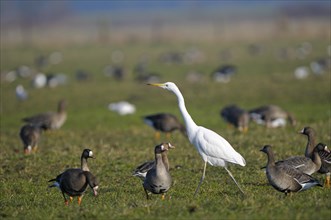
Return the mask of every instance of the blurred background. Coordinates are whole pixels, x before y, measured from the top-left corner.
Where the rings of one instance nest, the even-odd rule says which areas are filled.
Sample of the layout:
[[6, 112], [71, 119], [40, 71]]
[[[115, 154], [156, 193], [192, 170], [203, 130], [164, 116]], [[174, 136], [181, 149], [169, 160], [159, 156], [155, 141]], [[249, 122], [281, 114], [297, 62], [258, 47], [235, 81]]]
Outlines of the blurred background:
[[[79, 106], [82, 102], [77, 97], [99, 97], [88, 100], [97, 106], [101, 103], [122, 101], [135, 102], [143, 115], [144, 110], [149, 110], [145, 97], [151, 95], [145, 85], [148, 82], [174, 81], [186, 91], [187, 96], [196, 98], [196, 91], [205, 91], [205, 96], [213, 100], [212, 92], [217, 97], [224, 93], [223, 104], [237, 102], [249, 109], [263, 103], [277, 103], [289, 108], [297, 108], [300, 113], [302, 108], [294, 103], [303, 101], [305, 97], [300, 90], [304, 83], [316, 82], [323, 83], [330, 79], [330, 64], [331, 46], [330, 39], [331, 1], [325, 1], [171, 1], [123, 1], [33, 0], [1, 0], [1, 74], [2, 98], [6, 99], [6, 106], [1, 109], [4, 113], [11, 113], [11, 108], [24, 112], [26, 108], [15, 108], [15, 99], [19, 101], [30, 100], [36, 102], [35, 106], [42, 107], [38, 102], [46, 101], [54, 103], [65, 97]], [[330, 92], [330, 86], [326, 84], [326, 90], [322, 87], [306, 89], [305, 93], [314, 94], [320, 90]], [[238, 88], [249, 87], [244, 96]], [[292, 97], [281, 94], [286, 89], [291, 93]], [[42, 88], [57, 88], [56, 92]], [[219, 112], [219, 106], [215, 106], [215, 112]], [[111, 96], [101, 95], [109, 93], [112, 88]], [[79, 93], [70, 93], [76, 88]], [[220, 87], [219, 83], [228, 84]], [[211, 91], [204, 90], [211, 87]]]
[[243, 1], [157, 1], [87, 1], [65, 0], [57, 1], [47, 0], [43, 1], [21, 0], [1, 0], [1, 45], [5, 46], [13, 44], [43, 44], [60, 45], [78, 43], [88, 43], [115, 44], [141, 42], [151, 42], [156, 43], [173, 41], [192, 42], [212, 42], [216, 43], [239, 40], [252, 40], [256, 41], [266, 39], [302, 36], [330, 38], [330, 1]]

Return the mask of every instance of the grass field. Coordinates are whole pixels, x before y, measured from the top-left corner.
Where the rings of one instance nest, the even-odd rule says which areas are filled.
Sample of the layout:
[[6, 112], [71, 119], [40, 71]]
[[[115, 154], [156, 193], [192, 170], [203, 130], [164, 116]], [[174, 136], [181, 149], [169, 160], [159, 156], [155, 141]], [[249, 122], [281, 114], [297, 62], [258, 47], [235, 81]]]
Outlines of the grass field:
[[[32, 66], [34, 57], [41, 53], [48, 54], [55, 50], [60, 50], [65, 58], [61, 64], [45, 67], [44, 72], [64, 72], [70, 77], [68, 85], [52, 88], [32, 89], [29, 80], [20, 78], [12, 84], [1, 80], [0, 205], [0, 218], [36, 219], [77, 218], [90, 219], [328, 219], [331, 215], [331, 189], [318, 187], [287, 197], [272, 188], [260, 168], [266, 164], [266, 156], [258, 150], [265, 144], [273, 145], [277, 160], [294, 155], [303, 155], [307, 138], [296, 133], [305, 126], [311, 126], [317, 131], [318, 141], [331, 145], [330, 73], [299, 80], [294, 78], [293, 71], [297, 65], [308, 65], [312, 59], [325, 56], [329, 42], [312, 38], [313, 52], [303, 60], [293, 58], [285, 61], [278, 61], [274, 55], [275, 49], [288, 46], [295, 47], [304, 41], [296, 39], [289, 41], [262, 42], [264, 53], [254, 56], [247, 54], [247, 43], [234, 43], [225, 46], [209, 43], [194, 45], [206, 54], [206, 61], [190, 65], [182, 64], [169, 65], [160, 63], [157, 58], [160, 53], [175, 50], [183, 51], [193, 45], [163, 44], [159, 45], [139, 44], [112, 46], [90, 45], [58, 48], [6, 47], [1, 48], [1, 72], [8, 71], [22, 64]], [[197, 124], [210, 128], [223, 136], [247, 161], [246, 167], [230, 165], [230, 170], [246, 193], [243, 197], [224, 169], [219, 167], [207, 167], [206, 178], [201, 187], [199, 195], [194, 199], [193, 194], [202, 173], [203, 162], [194, 147], [179, 132], [175, 132], [170, 139], [155, 140], [153, 130], [143, 123], [142, 116], [158, 112], [170, 112], [182, 119], [178, 109], [176, 97], [170, 93], [133, 80], [132, 70], [142, 54], [150, 56], [149, 69], [160, 74], [163, 82], [172, 81], [178, 85], [184, 95], [188, 110]], [[276, 104], [293, 113], [299, 123], [293, 127], [269, 129], [251, 123], [247, 134], [238, 133], [221, 119], [219, 112], [222, 107], [233, 103], [247, 109], [266, 104]], [[89, 160], [90, 170], [101, 179], [99, 194], [96, 198], [92, 196], [91, 189], [87, 191], [80, 207], [75, 201], [66, 208], [59, 190], [48, 188], [48, 181], [67, 168], [80, 166], [80, 154], [84, 148], [92, 149], [96, 158]], [[172, 198], [162, 201], [157, 194], [147, 201], [139, 179], [131, 176], [133, 169], [142, 162], [152, 159], [154, 146], [163, 141], [170, 142], [177, 147], [169, 152], [173, 185], [168, 194]], [[56, 102], [64, 97], [68, 102], [68, 120], [60, 130], [43, 134], [37, 153], [27, 156], [23, 156], [23, 149], [18, 133], [22, 125], [21, 118], [37, 113], [56, 109]], [[233, 55], [229, 62], [238, 65], [238, 72], [228, 84], [215, 83], [209, 77], [210, 72], [223, 63], [218, 52], [230, 47]], [[125, 55], [123, 64], [129, 75], [121, 82], [103, 76], [102, 70], [105, 65], [110, 64], [110, 57], [113, 50], [122, 50]], [[107, 109], [108, 103], [127, 99], [137, 106], [137, 113], [122, 117]], [[16, 99], [14, 90], [17, 84], [23, 84], [29, 91], [29, 99], [21, 103]], [[92, 79], [86, 82], [77, 82], [74, 77], [75, 69], [83, 69], [92, 73]], [[201, 81], [194, 83], [186, 81], [185, 74], [193, 69], [204, 74]], [[322, 182], [325, 176], [313, 174]]]

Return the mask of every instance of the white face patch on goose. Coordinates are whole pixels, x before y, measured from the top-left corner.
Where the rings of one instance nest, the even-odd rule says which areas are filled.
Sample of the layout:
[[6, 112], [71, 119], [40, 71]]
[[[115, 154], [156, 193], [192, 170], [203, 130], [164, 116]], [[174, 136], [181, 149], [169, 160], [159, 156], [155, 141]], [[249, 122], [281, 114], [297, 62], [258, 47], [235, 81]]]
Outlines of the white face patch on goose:
[[162, 152], [164, 149], [164, 145], [162, 143], [161, 148]]
[[89, 151], [89, 157], [92, 157], [93, 156], [93, 152], [91, 151]]

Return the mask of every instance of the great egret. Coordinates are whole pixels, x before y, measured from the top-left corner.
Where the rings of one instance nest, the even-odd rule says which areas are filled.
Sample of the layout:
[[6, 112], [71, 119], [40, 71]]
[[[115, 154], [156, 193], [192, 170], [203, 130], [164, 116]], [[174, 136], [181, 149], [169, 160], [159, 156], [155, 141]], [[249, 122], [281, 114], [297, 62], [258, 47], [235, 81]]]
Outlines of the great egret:
[[45, 130], [49, 130], [58, 129], [64, 124], [67, 118], [67, 114], [65, 109], [66, 107], [66, 101], [62, 100], [58, 102], [58, 111], [56, 112], [48, 112], [42, 113], [29, 117], [23, 118], [22, 120], [31, 124], [33, 124], [42, 128]]
[[296, 192], [308, 189], [314, 186], [323, 186], [316, 179], [309, 175], [304, 173], [293, 167], [282, 163], [279, 164], [275, 163], [274, 155], [270, 145], [266, 145], [260, 150], [268, 155], [268, 161], [266, 169], [266, 175], [269, 182], [275, 189], [281, 192], [287, 193]]
[[213, 166], [219, 166], [224, 167], [239, 189], [244, 194], [243, 190], [240, 187], [230, 171], [228, 170], [227, 165], [229, 163], [240, 164], [238, 165], [245, 166], [246, 164], [245, 159], [237, 152], [236, 152], [228, 142], [228, 141], [213, 131], [198, 125], [193, 121], [186, 108], [184, 98], [178, 88], [174, 83], [170, 82], [159, 84], [160, 83], [148, 84], [149, 85], [156, 86], [168, 90], [172, 92], [177, 96], [179, 108], [183, 118], [186, 126], [187, 134], [189, 140], [196, 148], [204, 161], [204, 167], [201, 179], [195, 192], [194, 196], [196, 196], [203, 181], [205, 177], [207, 162]]

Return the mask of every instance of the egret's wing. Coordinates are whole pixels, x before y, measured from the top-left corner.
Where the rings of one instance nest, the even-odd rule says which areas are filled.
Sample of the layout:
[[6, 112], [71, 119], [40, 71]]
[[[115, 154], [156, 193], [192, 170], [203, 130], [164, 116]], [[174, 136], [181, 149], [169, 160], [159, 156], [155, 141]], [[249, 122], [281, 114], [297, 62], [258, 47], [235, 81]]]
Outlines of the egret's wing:
[[199, 148], [202, 154], [206, 155], [208, 161], [211, 165], [215, 165], [224, 166], [226, 162], [238, 164], [242, 166], [246, 165], [245, 159], [237, 152], [233, 148], [225, 139], [213, 131], [210, 130], [203, 127], [199, 127], [196, 137], [195, 141]]

